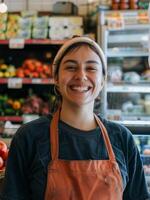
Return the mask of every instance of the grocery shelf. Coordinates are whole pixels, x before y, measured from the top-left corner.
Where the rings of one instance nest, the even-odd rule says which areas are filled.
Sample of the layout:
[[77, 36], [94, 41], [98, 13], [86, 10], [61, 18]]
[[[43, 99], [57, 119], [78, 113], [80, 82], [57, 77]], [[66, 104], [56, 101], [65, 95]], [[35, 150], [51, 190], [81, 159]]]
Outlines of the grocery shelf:
[[[147, 23], [138, 23], [134, 24], [130, 23], [132, 24], [128, 23], [130, 24], [125, 24], [124, 27], [124, 29], [128, 30], [135, 29], [133, 30], [138, 30], [149, 29], [149, 24]], [[109, 31], [114, 32], [118, 31], [118, 29], [113, 29], [109, 28]]]
[[150, 122], [149, 121], [141, 120], [132, 120], [134, 121], [130, 120], [131, 121], [127, 120], [122, 120], [118, 121], [114, 121], [128, 126], [137, 127], [137, 126], [140, 127], [144, 127], [142, 126], [149, 127], [150, 127]]
[[[24, 42], [25, 44], [34, 45], [39, 45], [37, 44], [44, 45], [60, 45], [64, 43], [66, 41], [64, 40], [58, 40], [44, 39], [28, 39], [26, 40], [25, 38]], [[0, 40], [0, 44], [3, 44], [8, 45], [10, 40]]]
[[[112, 21], [112, 17], [116, 17], [114, 18], [116, 21], [122, 19], [124, 23], [122, 28], [128, 28], [130, 29], [131, 27], [135, 29], [137, 28], [138, 29], [143, 27], [144, 29], [145, 27], [149, 28], [148, 19], [148, 13], [146, 9], [141, 9], [135, 10], [132, 9], [128, 10], [100, 10], [99, 21], [100, 25], [106, 25], [111, 18]], [[116, 31], [115, 29], [114, 31]]]
[[22, 122], [23, 121], [23, 117], [21, 116], [0, 116], [0, 121], [5, 121], [18, 122]]
[[148, 42], [148, 36], [146, 33], [145, 35], [141, 33], [142, 34], [136, 34], [133, 36], [132, 34], [129, 38], [129, 34], [119, 35], [110, 35], [108, 38], [108, 42], [109, 44], [124, 43], [131, 43], [129, 42], [134, 43], [139, 43], [140, 40], [141, 44], [143, 42]]
[[115, 48], [111, 50], [108, 50], [107, 55], [107, 57], [111, 58], [112, 57], [147, 57], [149, 54], [148, 49], [146, 50], [142, 49], [137, 51], [133, 49], [130, 49], [129, 52], [126, 48], [126, 50], [122, 50], [118, 48]]
[[40, 78], [18, 78], [17, 77], [13, 78], [0, 78], [0, 84], [7, 84], [9, 80], [10, 79], [11, 79], [12, 82], [13, 80], [16, 81], [17, 79], [21, 79], [22, 80], [22, 84], [54, 84], [54, 79], [52, 78], [42, 78], [44, 79]]
[[124, 92], [130, 93], [128, 92], [133, 93], [133, 92], [138, 93], [150, 93], [150, 89], [149, 84], [145, 84], [139, 85], [141, 84], [135, 84], [134, 86], [134, 83], [130, 84], [124, 84], [120, 85], [110, 84], [108, 82], [107, 88], [107, 92], [114, 93], [126, 93]]
[[130, 120], [122, 120], [116, 121], [118, 120], [112, 120], [115, 122], [123, 125], [127, 127], [131, 132], [132, 133], [135, 135], [140, 135], [142, 134], [149, 135], [150, 131], [150, 123], [149, 121], [141, 120], [132, 120], [134, 121]]

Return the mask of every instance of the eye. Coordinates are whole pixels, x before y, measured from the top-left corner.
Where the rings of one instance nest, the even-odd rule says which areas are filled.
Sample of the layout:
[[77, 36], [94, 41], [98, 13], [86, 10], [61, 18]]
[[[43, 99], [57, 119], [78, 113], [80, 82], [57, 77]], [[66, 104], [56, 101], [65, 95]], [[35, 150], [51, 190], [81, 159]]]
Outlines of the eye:
[[65, 67], [66, 70], [71, 71], [75, 71], [76, 70], [76, 66], [72, 65], [69, 65]]
[[93, 72], [97, 71], [97, 68], [94, 66], [88, 66], [85, 68], [89, 71]]

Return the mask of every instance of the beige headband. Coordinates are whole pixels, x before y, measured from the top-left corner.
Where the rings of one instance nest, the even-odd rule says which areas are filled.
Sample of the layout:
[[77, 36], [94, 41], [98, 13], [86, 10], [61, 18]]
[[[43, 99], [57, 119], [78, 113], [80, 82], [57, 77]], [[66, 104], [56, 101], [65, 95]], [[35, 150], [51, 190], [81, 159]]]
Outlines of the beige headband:
[[98, 53], [102, 63], [104, 69], [105, 75], [104, 79], [106, 79], [106, 74], [107, 70], [106, 59], [104, 54], [102, 50], [98, 44], [93, 40], [87, 37], [76, 37], [71, 39], [70, 39], [64, 43], [60, 49], [58, 51], [54, 59], [53, 65], [52, 66], [53, 76], [55, 77], [57, 70], [59, 66], [59, 64], [64, 54], [69, 47], [72, 46], [77, 43], [84, 43], [82, 42], [89, 44], [94, 47], [95, 47], [96, 51], [97, 49], [97, 53]]

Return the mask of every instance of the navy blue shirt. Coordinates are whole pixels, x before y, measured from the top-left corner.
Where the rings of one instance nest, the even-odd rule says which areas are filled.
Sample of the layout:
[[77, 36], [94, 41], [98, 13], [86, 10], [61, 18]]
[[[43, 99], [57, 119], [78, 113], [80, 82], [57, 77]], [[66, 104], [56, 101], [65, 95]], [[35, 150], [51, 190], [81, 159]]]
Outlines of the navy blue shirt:
[[[44, 200], [44, 196], [47, 179], [47, 166], [51, 159], [50, 144], [50, 124], [51, 116], [46, 117], [41, 117], [41, 118], [23, 125], [17, 132], [14, 137], [11, 144], [7, 165], [3, 190], [2, 189], [1, 200]], [[123, 126], [113, 122], [101, 119], [107, 130], [121, 173], [124, 187], [123, 200], [145, 200], [149, 198], [143, 169], [140, 155], [131, 133], [128, 129]], [[83, 160], [94, 159], [92, 160], [108, 159], [107, 153], [100, 129], [99, 127], [90, 131], [82, 131], [72, 127], [61, 121], [59, 123], [59, 158], [69, 160]]]

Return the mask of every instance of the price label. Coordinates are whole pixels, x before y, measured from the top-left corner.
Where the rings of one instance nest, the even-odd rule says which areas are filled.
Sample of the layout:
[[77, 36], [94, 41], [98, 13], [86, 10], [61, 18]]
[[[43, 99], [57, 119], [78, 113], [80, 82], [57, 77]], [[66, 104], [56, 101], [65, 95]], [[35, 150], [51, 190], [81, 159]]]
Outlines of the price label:
[[9, 48], [12, 49], [23, 49], [25, 44], [25, 40], [20, 38], [13, 38], [9, 40]]
[[114, 30], [113, 29], [115, 30], [118, 29], [124, 29], [124, 19], [123, 15], [119, 12], [115, 14], [107, 17], [107, 25], [108, 29]]
[[33, 84], [41, 84], [42, 82], [40, 78], [33, 78], [32, 81]]
[[22, 88], [22, 78], [9, 78], [8, 81], [8, 88], [13, 88], [11, 89], [15, 88], [13, 89], [18, 89]]
[[113, 18], [115, 19], [109, 19], [108, 22], [108, 29], [115, 30], [120, 29], [124, 29], [124, 20], [122, 19], [117, 19]]

